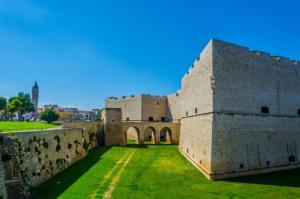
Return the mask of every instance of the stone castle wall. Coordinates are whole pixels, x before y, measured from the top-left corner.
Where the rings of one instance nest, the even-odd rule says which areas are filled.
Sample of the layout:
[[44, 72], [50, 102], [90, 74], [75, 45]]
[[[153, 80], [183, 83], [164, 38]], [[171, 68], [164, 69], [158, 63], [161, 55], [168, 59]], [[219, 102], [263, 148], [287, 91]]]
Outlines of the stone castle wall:
[[156, 121], [161, 121], [162, 118], [165, 118], [166, 120], [167, 102], [167, 98], [164, 96], [158, 96], [142, 95], [142, 106], [141, 113], [142, 111], [142, 116], [141, 120], [144, 121], [148, 121], [149, 119], [149, 117], [153, 117], [153, 120]]
[[[60, 129], [22, 132], [2, 134], [0, 138], [0, 154], [1, 158], [0, 169], [0, 195], [5, 198], [21, 198], [23, 194], [28, 194], [27, 187], [34, 187], [55, 175], [79, 160], [86, 156], [87, 152], [93, 147], [97, 146], [98, 127], [99, 123], [93, 122], [95, 123], [75, 124], [65, 124], [70, 128]], [[74, 126], [79, 127], [81, 128], [74, 128]]]
[[108, 108], [121, 108], [122, 110], [122, 120], [126, 120], [128, 119], [132, 121], [141, 121], [142, 119], [142, 115], [141, 111], [142, 105], [142, 96], [140, 95], [136, 95], [138, 96], [128, 96], [120, 98], [106, 98], [105, 103], [105, 107]]
[[213, 94], [214, 82], [212, 72], [212, 41], [205, 48], [199, 57], [185, 75], [182, 80], [182, 86], [179, 94], [180, 102], [180, 112], [181, 122], [180, 133], [179, 148], [182, 153], [189, 158], [189, 160], [198, 166], [205, 173], [210, 173], [211, 165], [211, 154], [212, 126], [213, 118], [212, 114], [213, 106]]
[[[297, 150], [300, 146], [299, 139], [300, 127], [298, 111], [300, 107], [300, 69], [298, 63], [281, 57], [273, 57], [266, 53], [255, 51], [251, 52], [247, 48], [215, 40], [213, 50], [213, 66], [215, 82], [214, 101], [214, 114], [212, 148], [212, 170], [214, 173], [214, 178], [220, 178], [237, 176], [247, 174], [270, 171], [277, 169], [281, 169], [295, 167], [299, 162], [300, 155]], [[261, 107], [267, 107], [270, 113], [261, 113]]]
[[95, 137], [95, 139], [92, 139], [91, 144], [92, 149], [98, 145], [104, 145], [104, 129], [103, 122], [101, 121], [90, 121], [88, 122], [67, 122], [63, 123], [63, 128], [81, 128], [85, 130], [89, 135], [91, 137]]
[[143, 94], [142, 95], [132, 96], [126, 96], [119, 98], [107, 98], [105, 104], [106, 108], [121, 108], [122, 110], [122, 120], [125, 121], [148, 121], [150, 116], [151, 117], [152, 117], [154, 121], [161, 121], [163, 117], [164, 118], [167, 119], [167, 97], [165, 96], [154, 96]]
[[[270, 55], [266, 53], [256, 51], [252, 52], [247, 48], [216, 40], [211, 40], [183, 78], [181, 88], [177, 94], [168, 96], [168, 102], [170, 106], [169, 115], [174, 118], [180, 118], [181, 123], [180, 136], [180, 151], [209, 178], [224, 178], [298, 167], [299, 149], [300, 109], [300, 72], [299, 63], [295, 61], [290, 61], [286, 58]], [[266, 114], [261, 112], [262, 107], [267, 107], [270, 112]]]
[[0, 198], [7, 198], [7, 194], [5, 186], [5, 177], [4, 166], [1, 160], [0, 165]]

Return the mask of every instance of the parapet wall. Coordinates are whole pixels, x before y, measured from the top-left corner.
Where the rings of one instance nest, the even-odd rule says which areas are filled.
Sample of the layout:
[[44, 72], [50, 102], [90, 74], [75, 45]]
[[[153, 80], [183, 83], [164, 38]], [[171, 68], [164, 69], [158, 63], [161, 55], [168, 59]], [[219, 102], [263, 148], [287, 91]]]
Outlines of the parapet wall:
[[66, 122], [62, 124], [63, 128], [81, 128], [85, 130], [89, 135], [90, 136], [96, 136], [96, 139], [93, 139], [91, 143], [92, 148], [97, 146], [98, 145], [104, 145], [104, 130], [103, 121], [92, 121], [88, 122]]
[[1, 158], [0, 169], [0, 198], [17, 198], [28, 197], [27, 188], [36, 186], [60, 172], [87, 155], [88, 150], [96, 146], [97, 146], [97, 138], [98, 127], [97, 123], [85, 123], [85, 125], [77, 123], [78, 124], [65, 124], [70, 127], [73, 125], [81, 128], [72, 128], [51, 130], [35, 131], [1, 134], [0, 141], [0, 154]]

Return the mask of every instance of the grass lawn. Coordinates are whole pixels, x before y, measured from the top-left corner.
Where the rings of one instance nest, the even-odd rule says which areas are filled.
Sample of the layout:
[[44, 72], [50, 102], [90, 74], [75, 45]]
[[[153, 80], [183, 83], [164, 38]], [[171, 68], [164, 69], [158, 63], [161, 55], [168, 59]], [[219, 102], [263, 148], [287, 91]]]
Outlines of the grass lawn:
[[133, 144], [128, 147], [97, 148], [92, 150], [86, 158], [80, 161], [48, 181], [31, 190], [33, 198], [49, 199], [56, 198], [101, 198], [104, 196], [108, 198], [124, 199], [170, 198], [259, 198], [300, 198], [300, 169], [233, 179], [221, 181], [209, 181], [179, 153], [176, 145], [146, 145], [142, 147], [137, 147]]
[[39, 122], [9, 122], [11, 121], [5, 122], [7, 121], [3, 122], [1, 120], [0, 125], [0, 132], [10, 132], [15, 131], [32, 130], [40, 130], [56, 127], [58, 126], [54, 124], [50, 124]]

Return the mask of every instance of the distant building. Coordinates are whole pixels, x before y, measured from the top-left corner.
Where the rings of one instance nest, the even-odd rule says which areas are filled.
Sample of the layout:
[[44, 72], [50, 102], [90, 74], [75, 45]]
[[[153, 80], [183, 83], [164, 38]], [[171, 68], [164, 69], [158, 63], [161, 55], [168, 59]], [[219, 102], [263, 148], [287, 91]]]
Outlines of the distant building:
[[47, 104], [49, 105], [44, 105], [44, 109], [54, 109], [55, 110], [59, 108], [59, 106], [55, 104]]
[[37, 112], [38, 106], [39, 90], [39, 88], [36, 81], [35, 82], [35, 83], [33, 87], [32, 88], [32, 104], [33, 104], [35, 108], [35, 112]]

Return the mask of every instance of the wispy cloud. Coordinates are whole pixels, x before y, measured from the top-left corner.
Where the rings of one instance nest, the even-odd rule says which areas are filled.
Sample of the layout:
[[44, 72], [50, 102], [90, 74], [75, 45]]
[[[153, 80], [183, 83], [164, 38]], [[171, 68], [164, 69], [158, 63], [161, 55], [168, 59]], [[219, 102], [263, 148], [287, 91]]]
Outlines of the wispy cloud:
[[39, 21], [45, 17], [48, 13], [49, 12], [45, 9], [37, 5], [30, 0], [0, 0], [0, 15], [3, 15], [16, 17], [20, 17], [27, 20], [34, 21]]

